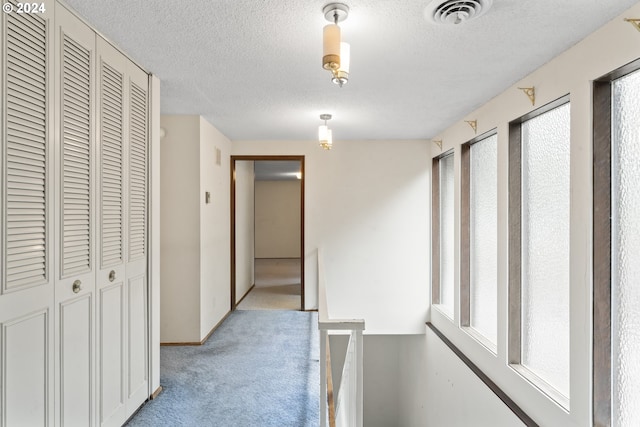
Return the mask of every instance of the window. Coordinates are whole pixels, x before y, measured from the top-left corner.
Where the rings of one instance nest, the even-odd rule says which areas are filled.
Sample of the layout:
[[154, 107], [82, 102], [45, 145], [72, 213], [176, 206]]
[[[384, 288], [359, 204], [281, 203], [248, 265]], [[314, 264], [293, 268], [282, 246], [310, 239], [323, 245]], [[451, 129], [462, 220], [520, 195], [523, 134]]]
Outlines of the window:
[[615, 356], [612, 361], [613, 374], [614, 424], [621, 426], [625, 425], [634, 426], [640, 425], [640, 402], [637, 397], [640, 396], [640, 339], [638, 335], [640, 328], [640, 286], [640, 265], [638, 261], [640, 257], [640, 185], [640, 103], [640, 71], [619, 79], [613, 82], [612, 119], [612, 229], [611, 261], [612, 265], [612, 313], [616, 313], [612, 320], [612, 352]]
[[452, 319], [454, 315], [454, 249], [455, 245], [454, 238], [454, 156], [452, 152], [433, 160], [433, 191], [432, 195], [433, 213], [433, 253], [432, 298], [433, 304], [439, 304], [440, 309]]
[[510, 327], [509, 360], [527, 378], [561, 404], [568, 407], [569, 387], [570, 335], [569, 279], [570, 211], [570, 104], [564, 98], [529, 115], [510, 126], [509, 226], [510, 230], [509, 293], [510, 304], [509, 323]]
[[598, 425], [635, 426], [640, 425], [640, 363], [640, 317], [638, 309], [640, 305], [640, 222], [640, 128], [640, 70], [629, 74], [629, 69], [638, 68], [640, 64], [636, 63], [617, 71], [595, 84], [594, 91], [594, 423]]
[[497, 177], [497, 136], [495, 133], [463, 145], [461, 155], [462, 168], [461, 223], [461, 325], [469, 327], [480, 336], [480, 340], [495, 352], [497, 344]]

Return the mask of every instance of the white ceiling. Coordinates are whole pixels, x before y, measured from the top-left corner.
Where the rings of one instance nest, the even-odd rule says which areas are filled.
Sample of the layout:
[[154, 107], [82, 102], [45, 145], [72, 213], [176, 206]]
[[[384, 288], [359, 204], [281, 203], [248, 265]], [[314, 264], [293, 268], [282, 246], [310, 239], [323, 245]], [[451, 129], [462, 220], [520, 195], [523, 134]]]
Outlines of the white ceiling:
[[444, 26], [425, 20], [423, 11], [430, 0], [343, 0], [350, 8], [350, 16], [341, 25], [344, 40], [351, 43], [351, 73], [349, 83], [342, 89], [331, 83], [329, 73], [321, 68], [323, 15], [322, 8], [329, 0], [66, 0], [77, 12], [142, 66], [162, 79], [162, 114], [200, 114], [232, 140], [315, 139], [321, 112], [334, 114], [330, 124], [336, 141], [354, 139], [417, 139], [430, 138], [574, 44], [634, 4], [638, 0], [493, 0], [493, 5], [486, 15], [460, 25]]

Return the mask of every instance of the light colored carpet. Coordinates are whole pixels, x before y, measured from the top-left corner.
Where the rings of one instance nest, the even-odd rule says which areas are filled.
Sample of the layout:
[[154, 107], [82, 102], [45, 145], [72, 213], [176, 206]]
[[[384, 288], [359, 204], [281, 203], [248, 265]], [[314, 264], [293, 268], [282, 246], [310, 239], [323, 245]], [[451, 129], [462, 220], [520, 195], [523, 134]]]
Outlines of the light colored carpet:
[[127, 425], [131, 427], [145, 426], [286, 427], [317, 427], [319, 423], [319, 342], [317, 326], [317, 313], [294, 311], [234, 311], [203, 346], [161, 347], [161, 383], [163, 390], [157, 398], [146, 403]]
[[236, 308], [239, 310], [301, 310], [301, 268], [299, 259], [255, 259], [255, 286]]
[[256, 287], [269, 286], [274, 286], [300, 284], [301, 270], [300, 259], [255, 259], [254, 267], [255, 269], [255, 283]]
[[301, 304], [300, 289], [300, 285], [281, 285], [283, 286], [254, 287], [249, 293], [241, 302], [237, 307], [238, 310], [300, 310]]

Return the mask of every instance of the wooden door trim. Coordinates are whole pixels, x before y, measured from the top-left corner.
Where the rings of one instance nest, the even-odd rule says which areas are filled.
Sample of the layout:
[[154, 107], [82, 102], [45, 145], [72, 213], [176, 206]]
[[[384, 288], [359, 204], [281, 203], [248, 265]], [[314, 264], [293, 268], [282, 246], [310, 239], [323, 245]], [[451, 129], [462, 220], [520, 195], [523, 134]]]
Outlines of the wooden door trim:
[[236, 185], [235, 181], [236, 161], [292, 161], [290, 160], [300, 161], [301, 172], [300, 187], [300, 264], [301, 286], [301, 297], [300, 310], [305, 311], [305, 178], [305, 155], [232, 155], [230, 158], [230, 261], [230, 283], [231, 291], [230, 310], [234, 311], [238, 304], [235, 302], [236, 298], [236, 236]]

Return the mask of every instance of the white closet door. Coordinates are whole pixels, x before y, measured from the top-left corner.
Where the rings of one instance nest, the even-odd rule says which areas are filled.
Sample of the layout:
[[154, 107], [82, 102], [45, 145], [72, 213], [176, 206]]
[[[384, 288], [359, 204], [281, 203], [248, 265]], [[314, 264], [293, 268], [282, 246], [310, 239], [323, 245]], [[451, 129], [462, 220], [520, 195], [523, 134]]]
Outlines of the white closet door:
[[99, 424], [118, 426], [125, 422], [128, 417], [126, 403], [127, 355], [126, 323], [127, 291], [125, 285], [125, 159], [126, 116], [129, 112], [125, 110], [127, 59], [108, 43], [97, 37], [99, 97], [98, 119], [99, 175], [99, 217], [97, 291], [98, 355], [98, 372], [100, 383], [98, 391]]
[[148, 342], [148, 288], [147, 261], [148, 249], [147, 245], [148, 225], [148, 115], [148, 75], [134, 64], [129, 63], [128, 70], [129, 83], [128, 88], [128, 104], [129, 110], [128, 133], [127, 209], [127, 240], [126, 269], [127, 291], [127, 340], [128, 388], [127, 403], [130, 411], [135, 410], [149, 395]]
[[[0, 134], [0, 426], [53, 425], [54, 408], [53, 309], [53, 169], [52, 165], [53, 109], [53, 45], [53, 2], [44, 1], [46, 12], [37, 14], [2, 13], [0, 17], [0, 65], [3, 77], [0, 81], [1, 119], [3, 130]], [[4, 0], [5, 5], [10, 4], [16, 10], [17, 2]]]
[[95, 33], [62, 6], [56, 3], [56, 88], [58, 104], [56, 111], [56, 187], [57, 191], [56, 204], [56, 282], [55, 286], [56, 322], [56, 384], [59, 394], [57, 401], [56, 424], [66, 426], [89, 426], [95, 424], [94, 392], [95, 388], [94, 322], [95, 312], [94, 195], [95, 106], [94, 102]]

